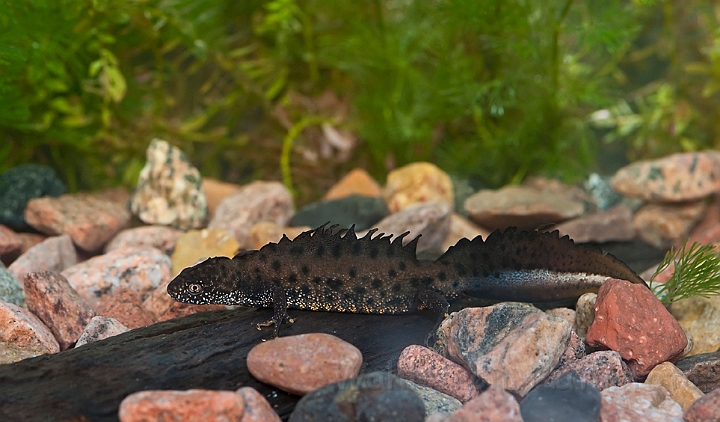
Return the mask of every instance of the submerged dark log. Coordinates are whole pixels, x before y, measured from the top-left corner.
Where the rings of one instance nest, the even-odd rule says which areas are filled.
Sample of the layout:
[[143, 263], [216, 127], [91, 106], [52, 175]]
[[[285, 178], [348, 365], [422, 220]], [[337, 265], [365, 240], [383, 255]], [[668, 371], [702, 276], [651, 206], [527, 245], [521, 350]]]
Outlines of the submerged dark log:
[[[0, 365], [0, 421], [117, 421], [117, 410], [122, 399], [133, 392], [154, 389], [171, 389], [182, 390], [196, 388], [223, 390], [234, 390], [244, 386], [254, 387], [266, 397], [281, 416], [289, 414], [299, 398], [258, 382], [249, 374], [245, 361], [250, 348], [272, 335], [272, 327], [257, 331], [254, 324], [271, 319], [272, 310], [239, 309], [234, 311], [207, 312], [156, 324], [53, 355], [46, 355], [7, 365]], [[362, 351], [364, 360], [361, 372], [395, 369], [399, 354], [406, 345], [423, 343], [435, 320], [434, 316], [425, 313], [402, 315], [371, 315], [292, 311], [291, 316], [296, 319], [296, 323], [283, 325], [281, 334], [285, 336], [313, 332], [333, 334], [353, 344]]]

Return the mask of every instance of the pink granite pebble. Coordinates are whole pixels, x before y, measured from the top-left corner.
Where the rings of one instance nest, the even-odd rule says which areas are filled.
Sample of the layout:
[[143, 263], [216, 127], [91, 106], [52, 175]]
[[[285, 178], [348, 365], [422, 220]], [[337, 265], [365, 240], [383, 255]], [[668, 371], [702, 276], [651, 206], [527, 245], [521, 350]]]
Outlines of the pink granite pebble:
[[32, 272], [26, 275], [23, 282], [28, 310], [39, 317], [50, 329], [60, 345], [60, 350], [66, 350], [74, 345], [91, 319], [95, 314], [94, 310], [75, 292], [66, 279], [58, 273], [44, 271], [42, 272]]
[[246, 249], [249, 244], [249, 232], [253, 225], [261, 221], [271, 221], [283, 227], [288, 223], [293, 211], [293, 201], [292, 196], [285, 186], [278, 182], [257, 181], [242, 187], [236, 192], [224, 198], [219, 204], [207, 228], [222, 228], [232, 235], [238, 242], [241, 248]]
[[265, 398], [258, 391], [251, 387], [242, 387], [236, 391], [244, 400], [245, 409], [241, 421], [244, 422], [281, 422], [280, 418]]
[[590, 346], [606, 348], [619, 352], [638, 377], [646, 376], [657, 364], [679, 358], [687, 344], [687, 338], [681, 326], [649, 289], [644, 285], [631, 283], [625, 280], [611, 279], [604, 283], [599, 290], [595, 306], [595, 318], [587, 333], [586, 341]]
[[686, 411], [684, 415], [684, 422], [715, 422], [720, 421], [720, 388], [718, 388], [709, 392], [705, 395], [694, 402]]
[[497, 228], [503, 229], [510, 226], [516, 226], [522, 229], [534, 229], [538, 227], [560, 222], [583, 215], [585, 205], [567, 192], [551, 189], [546, 190], [528, 186], [508, 185], [498, 190], [483, 189], [466, 199], [464, 205], [469, 214], [471, 220], [481, 226], [491, 230]]
[[499, 387], [492, 386], [478, 396], [469, 401], [461, 408], [452, 413], [444, 422], [522, 422], [523, 420], [518, 402], [512, 395]]
[[426, 386], [456, 398], [464, 403], [480, 394], [474, 384], [475, 378], [471, 373], [461, 366], [425, 347], [417, 345], [410, 345], [403, 350], [399, 358], [397, 366], [398, 376], [414, 382], [420, 385]]
[[549, 374], [555, 368], [566, 349], [571, 335], [571, 324], [564, 319], [544, 313], [531, 305], [509, 302], [505, 302], [496, 305], [479, 308], [465, 308], [445, 319], [438, 330], [438, 336], [449, 358], [460, 363], [470, 371], [490, 384], [499, 386], [518, 396], [523, 396]]
[[183, 232], [175, 228], [164, 226], [152, 225], [154, 226], [142, 226], [120, 231], [111, 241], [107, 243], [104, 249], [106, 253], [110, 251], [130, 246], [131, 247], [152, 246], [169, 255], [174, 250], [177, 239]]
[[587, 215], [562, 223], [555, 227], [559, 231], [561, 236], [567, 235], [577, 243], [620, 241], [628, 241], [636, 238], [636, 230], [633, 224], [633, 212], [625, 205], [620, 204], [605, 211]]
[[571, 361], [554, 371], [544, 381], [544, 383], [549, 383], [570, 371], [575, 371], [579, 376], [582, 381], [593, 385], [600, 391], [613, 386], [621, 386], [633, 381], [633, 375], [617, 351], [597, 351], [581, 358], [577, 360]]
[[123, 399], [119, 407], [118, 416], [121, 422], [141, 422], [158, 421], [169, 422], [173, 421], [234, 422], [241, 422], [245, 406], [241, 396], [231, 391], [221, 391], [195, 389], [186, 391], [156, 390], [141, 391], [131, 394]]
[[684, 415], [679, 404], [672, 400], [667, 390], [663, 386], [637, 383], [630, 383], [620, 387], [611, 387], [601, 391], [601, 422], [623, 422], [627, 421], [638, 422], [681, 422]]
[[67, 235], [50, 237], [33, 246], [24, 253], [7, 268], [20, 282], [24, 279], [26, 274], [33, 271], [52, 271], [59, 272], [70, 266], [75, 265], [78, 261], [78, 257], [71, 238]]
[[19, 253], [22, 247], [23, 243], [22, 238], [14, 231], [6, 226], [0, 224], [0, 256], [15, 254]]
[[100, 297], [113, 291], [122, 286], [130, 288], [143, 300], [159, 285], [168, 280], [171, 274], [171, 266], [169, 257], [153, 247], [143, 246], [145, 247], [128, 247], [114, 250], [103, 255], [97, 256], [66, 269], [61, 273], [67, 278], [71, 285], [88, 303], [94, 307], [99, 305]]
[[247, 357], [248, 370], [257, 379], [293, 394], [304, 395], [325, 385], [351, 378], [358, 375], [362, 362], [362, 354], [355, 346], [329, 334], [317, 333], [311, 333], [293, 336], [281, 337], [257, 345], [250, 350]]
[[102, 316], [95, 316], [90, 320], [77, 342], [75, 347], [105, 339], [128, 331], [130, 330], [114, 318]]
[[709, 151], [673, 154], [659, 159], [637, 161], [617, 171], [611, 180], [611, 187], [624, 195], [635, 197], [650, 201], [688, 201], [702, 198], [720, 190], [720, 151]]
[[693, 226], [701, 219], [706, 206], [705, 201], [697, 201], [693, 202], [673, 203], [647, 203], [635, 212], [633, 223], [640, 237], [646, 242], [660, 249], [666, 249], [675, 244], [682, 243], [686, 240]]
[[452, 207], [443, 201], [430, 201], [432, 202], [415, 203], [408, 205], [400, 211], [390, 215], [373, 226], [379, 233], [392, 234], [396, 236], [408, 231], [411, 233], [405, 238], [404, 243], [408, 242], [419, 235], [423, 235], [419, 239], [417, 247], [418, 252], [429, 250], [440, 250], [450, 231], [452, 211]]
[[50, 353], [56, 353], [60, 351], [60, 346], [50, 330], [41, 320], [29, 311], [12, 304], [0, 300], [0, 342], [9, 343], [21, 346], [40, 345]]
[[136, 292], [124, 286], [120, 286], [110, 293], [103, 295], [99, 300], [96, 309], [98, 315], [114, 318], [128, 328], [133, 329], [149, 325], [153, 323], [153, 318], [144, 310]]
[[68, 234], [76, 245], [87, 251], [95, 251], [99, 249], [129, 222], [131, 216], [129, 211], [117, 203], [104, 200], [88, 194], [67, 194], [57, 198], [45, 197], [33, 199], [28, 202], [25, 212], [25, 220], [34, 228], [44, 233], [52, 235]]

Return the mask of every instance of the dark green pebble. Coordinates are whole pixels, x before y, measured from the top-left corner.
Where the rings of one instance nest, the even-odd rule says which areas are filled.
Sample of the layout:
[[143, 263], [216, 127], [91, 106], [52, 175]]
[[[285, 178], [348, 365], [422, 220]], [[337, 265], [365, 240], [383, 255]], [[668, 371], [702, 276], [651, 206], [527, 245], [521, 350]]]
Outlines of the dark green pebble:
[[381, 422], [399, 421], [414, 422], [422, 422], [425, 418], [425, 409], [422, 401], [406, 382], [390, 373], [382, 372], [374, 372], [354, 378], [325, 386], [304, 396], [297, 404], [295, 409], [289, 419], [290, 422], [309, 422], [313, 421], [342, 422], [368, 421]]
[[373, 226], [379, 221], [389, 215], [389, 210], [385, 202], [382, 198], [354, 195], [335, 200], [312, 203], [298, 210], [290, 220], [290, 226], [302, 226], [317, 227], [328, 222], [339, 225], [339, 228], [347, 229], [354, 224], [357, 231], [365, 230]]
[[524, 422], [596, 422], [600, 420], [601, 395], [598, 389], [593, 385], [582, 381], [575, 371], [570, 371], [549, 384], [543, 384], [536, 387], [527, 394], [520, 404], [521, 413]]
[[13, 167], [0, 175], [0, 223], [8, 226], [16, 230], [25, 230], [30, 229], [24, 218], [24, 212], [28, 201], [34, 198], [46, 196], [56, 197], [66, 193], [67, 189], [65, 185], [57, 176], [54, 170], [47, 166], [30, 164]]

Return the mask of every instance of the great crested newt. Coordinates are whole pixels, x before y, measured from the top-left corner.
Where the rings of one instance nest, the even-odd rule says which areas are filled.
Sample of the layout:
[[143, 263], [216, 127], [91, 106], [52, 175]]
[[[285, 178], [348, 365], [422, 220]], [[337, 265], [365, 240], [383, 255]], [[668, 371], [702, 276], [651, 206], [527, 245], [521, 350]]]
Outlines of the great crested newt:
[[335, 231], [333, 226], [323, 227], [304, 232], [291, 241], [285, 236], [277, 243], [270, 243], [255, 251], [242, 252], [231, 258], [215, 257], [183, 270], [167, 287], [168, 294], [176, 301], [194, 304], [219, 304], [274, 308], [274, 317], [264, 325], [274, 324], [276, 337], [282, 323], [290, 320], [286, 308], [308, 310], [376, 314], [397, 314], [429, 309], [446, 314], [450, 303], [464, 294], [489, 300], [543, 303], [573, 300], [587, 292], [595, 291], [610, 277], [645, 285], [643, 280], [623, 262], [593, 246], [574, 243], [568, 236], [559, 237], [558, 232], [527, 232], [508, 227], [504, 232], [496, 230], [484, 240], [479, 236], [472, 240], [462, 239], [435, 261], [423, 261], [416, 258], [417, 237], [403, 246], [404, 233], [391, 240], [392, 236], [374, 235], [377, 230], [373, 229], [359, 239], [353, 229]]

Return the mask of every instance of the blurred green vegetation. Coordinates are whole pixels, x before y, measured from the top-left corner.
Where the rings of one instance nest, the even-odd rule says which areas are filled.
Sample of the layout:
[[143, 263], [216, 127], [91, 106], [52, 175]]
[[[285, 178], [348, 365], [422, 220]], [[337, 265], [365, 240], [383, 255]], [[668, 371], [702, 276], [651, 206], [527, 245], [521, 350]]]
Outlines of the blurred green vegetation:
[[717, 1], [559, 0], [532, 3], [525, 0], [361, 0], [349, 3], [326, 0], [0, 0], [0, 172], [26, 161], [55, 167], [73, 190], [133, 184], [144, 161], [144, 150], [153, 137], [163, 138], [181, 147], [205, 175], [239, 183], [255, 178], [284, 179], [295, 186], [301, 203], [316, 197], [346, 170], [360, 164], [382, 181], [387, 170], [417, 160], [431, 160], [449, 172], [477, 179], [490, 187], [521, 180], [532, 173], [573, 181], [606, 164], [597, 162], [603, 148], [618, 149], [630, 160], [716, 146], [720, 127], [720, 5]]

